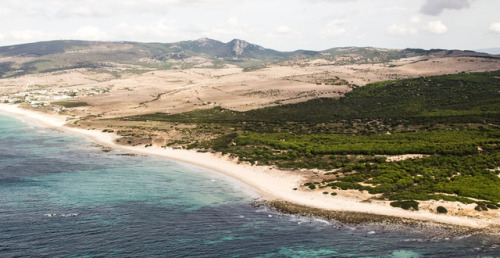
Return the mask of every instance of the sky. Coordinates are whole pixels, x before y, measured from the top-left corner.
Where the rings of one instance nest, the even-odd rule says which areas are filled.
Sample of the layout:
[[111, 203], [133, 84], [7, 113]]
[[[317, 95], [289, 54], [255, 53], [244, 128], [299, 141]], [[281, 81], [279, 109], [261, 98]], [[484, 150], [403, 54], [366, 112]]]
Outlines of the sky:
[[268, 48], [284, 51], [291, 51], [299, 49], [320, 50], [336, 47], [357, 46], [361, 47], [368, 46], [386, 48], [412, 48], [478, 49], [500, 47], [500, 0], [32, 0], [2, 0], [0, 7], [0, 46], [61, 39], [104, 41], [126, 41], [170, 43], [185, 40], [194, 40], [205, 37], [226, 42], [236, 38]]

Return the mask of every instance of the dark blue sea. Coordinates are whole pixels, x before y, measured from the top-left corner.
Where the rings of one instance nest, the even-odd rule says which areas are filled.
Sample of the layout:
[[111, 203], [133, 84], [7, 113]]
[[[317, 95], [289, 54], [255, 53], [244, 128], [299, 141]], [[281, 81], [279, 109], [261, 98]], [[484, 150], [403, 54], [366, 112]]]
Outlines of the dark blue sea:
[[253, 207], [252, 202], [256, 196], [238, 182], [210, 170], [169, 160], [142, 156], [133, 156], [117, 151], [106, 151], [84, 138], [50, 129], [42, 128], [16, 118], [0, 115], [0, 257], [489, 257], [500, 257], [499, 238], [481, 235], [455, 235], [451, 237], [428, 228], [382, 225], [363, 226], [349, 225], [318, 219], [279, 214], [265, 207]]

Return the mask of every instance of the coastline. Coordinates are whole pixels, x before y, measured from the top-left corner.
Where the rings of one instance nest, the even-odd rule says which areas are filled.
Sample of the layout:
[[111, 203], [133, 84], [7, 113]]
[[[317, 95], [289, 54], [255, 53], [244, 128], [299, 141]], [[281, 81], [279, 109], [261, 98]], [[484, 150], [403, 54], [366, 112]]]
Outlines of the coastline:
[[436, 214], [426, 210], [414, 211], [403, 210], [379, 203], [367, 203], [353, 197], [340, 194], [336, 196], [325, 195], [320, 191], [311, 191], [293, 190], [301, 185], [303, 178], [295, 171], [287, 171], [261, 166], [253, 166], [246, 164], [238, 164], [234, 161], [224, 156], [197, 152], [193, 150], [176, 150], [169, 148], [161, 148], [157, 146], [146, 147], [142, 146], [129, 146], [119, 145], [114, 142], [118, 138], [116, 134], [70, 127], [65, 125], [67, 121], [67, 117], [60, 115], [39, 112], [20, 108], [16, 105], [0, 104], [0, 113], [32, 120], [43, 126], [83, 136], [98, 144], [114, 149], [129, 153], [160, 157], [195, 165], [215, 171], [235, 179], [257, 190], [262, 199], [269, 201], [282, 201], [323, 210], [362, 213], [402, 218], [425, 222], [467, 227], [477, 229], [500, 228], [500, 219], [497, 215], [492, 218], [472, 218], [463, 216], [445, 215]]

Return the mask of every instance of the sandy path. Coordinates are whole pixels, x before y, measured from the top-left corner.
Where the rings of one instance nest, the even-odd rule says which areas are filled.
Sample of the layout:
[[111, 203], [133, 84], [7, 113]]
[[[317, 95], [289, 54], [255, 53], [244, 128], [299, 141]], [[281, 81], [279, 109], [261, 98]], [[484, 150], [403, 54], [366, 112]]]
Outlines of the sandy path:
[[190, 150], [174, 150], [170, 148], [126, 146], [118, 145], [113, 141], [118, 137], [111, 133], [105, 133], [94, 130], [86, 130], [64, 126], [67, 117], [48, 114], [22, 109], [16, 106], [4, 104], [0, 104], [0, 112], [6, 114], [33, 120], [44, 126], [54, 128], [84, 136], [99, 144], [129, 153], [155, 156], [197, 165], [227, 175], [255, 188], [263, 198], [289, 201], [294, 203], [323, 209], [351, 211], [393, 216], [428, 221], [479, 228], [484, 228], [490, 226], [500, 226], [500, 218], [472, 218], [468, 217], [436, 214], [428, 211], [408, 211], [377, 203], [365, 203], [355, 198], [340, 195], [336, 196], [325, 195], [320, 191], [298, 191], [292, 189], [299, 186], [302, 178], [297, 172], [279, 170], [268, 167], [237, 164], [227, 158], [207, 153], [201, 153]]

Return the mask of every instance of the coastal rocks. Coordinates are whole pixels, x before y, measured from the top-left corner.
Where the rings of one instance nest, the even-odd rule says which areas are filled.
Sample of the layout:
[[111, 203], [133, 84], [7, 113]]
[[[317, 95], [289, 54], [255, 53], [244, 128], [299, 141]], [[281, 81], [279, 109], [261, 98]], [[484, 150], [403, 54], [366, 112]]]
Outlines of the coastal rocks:
[[433, 234], [424, 240], [431, 241], [436, 239], [455, 238], [480, 234], [499, 235], [500, 229], [492, 227], [478, 229], [462, 226], [458, 226], [432, 222], [382, 215], [357, 212], [340, 211], [326, 210], [299, 205], [284, 201], [259, 201], [255, 200], [253, 203], [254, 207], [267, 206], [280, 213], [310, 217], [322, 218], [328, 221], [335, 221], [346, 225], [357, 226], [378, 225], [385, 229], [393, 227], [396, 229], [402, 226], [410, 226], [415, 229], [419, 229], [425, 231], [433, 232]]
[[75, 213], [61, 214], [59, 215], [55, 213], [46, 213], [48, 214], [44, 214], [43, 216], [49, 218], [61, 217], [62, 218], [76, 217], [80, 214], [77, 213]]

